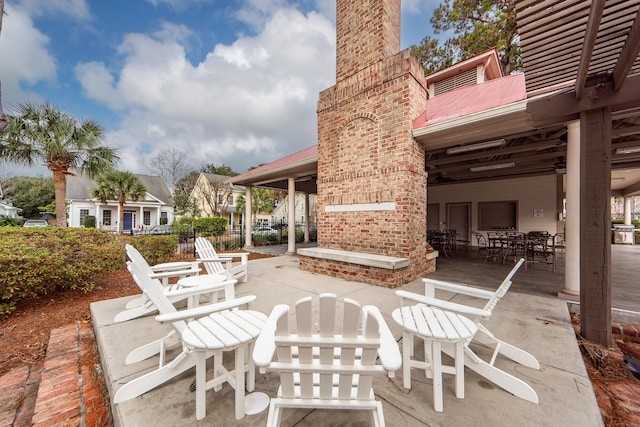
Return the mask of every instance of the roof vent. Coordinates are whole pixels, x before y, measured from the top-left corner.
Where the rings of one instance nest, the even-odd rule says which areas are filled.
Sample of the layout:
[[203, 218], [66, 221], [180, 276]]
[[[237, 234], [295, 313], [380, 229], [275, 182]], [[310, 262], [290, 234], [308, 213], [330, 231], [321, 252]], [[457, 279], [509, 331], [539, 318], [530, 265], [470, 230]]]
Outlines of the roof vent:
[[472, 68], [468, 70], [455, 75], [440, 81], [434, 82], [434, 92], [436, 96], [449, 91], [463, 87], [477, 84], [477, 68]]

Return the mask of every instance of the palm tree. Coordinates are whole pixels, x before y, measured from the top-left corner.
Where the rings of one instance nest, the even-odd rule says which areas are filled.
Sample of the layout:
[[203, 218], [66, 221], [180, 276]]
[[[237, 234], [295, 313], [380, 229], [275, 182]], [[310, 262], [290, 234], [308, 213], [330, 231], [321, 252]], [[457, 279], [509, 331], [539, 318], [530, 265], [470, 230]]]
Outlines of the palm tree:
[[119, 204], [119, 214], [118, 231], [122, 232], [124, 213], [124, 205], [127, 200], [137, 201], [146, 196], [146, 188], [133, 173], [124, 171], [110, 170], [100, 175], [96, 180], [97, 188], [93, 190], [93, 196], [97, 198], [101, 203], [106, 203], [110, 200], [117, 200]]
[[65, 197], [66, 191], [66, 175], [73, 175], [72, 170], [76, 170], [92, 178], [98, 174], [112, 168], [119, 158], [115, 149], [100, 144], [104, 138], [104, 129], [94, 120], [84, 120], [80, 122], [46, 102], [40, 105], [24, 104], [17, 107], [18, 115], [7, 115], [8, 122], [6, 127], [0, 134], [0, 158], [20, 164], [31, 165], [41, 159], [53, 173], [56, 207], [56, 225], [66, 227]]
[[[3, 113], [2, 107], [1, 96], [1, 81], [0, 83], [0, 132], [6, 125], [6, 119]], [[1, 34], [3, 16], [4, 14], [4, 6], [5, 2], [4, 0], [0, 0], [0, 32]]]

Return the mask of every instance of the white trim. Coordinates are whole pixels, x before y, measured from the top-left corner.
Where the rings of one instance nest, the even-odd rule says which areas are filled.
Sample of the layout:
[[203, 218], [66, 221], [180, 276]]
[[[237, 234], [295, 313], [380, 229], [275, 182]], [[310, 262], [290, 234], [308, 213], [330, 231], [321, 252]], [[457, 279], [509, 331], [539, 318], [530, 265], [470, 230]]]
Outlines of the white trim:
[[396, 205], [395, 202], [383, 202], [381, 203], [373, 203], [355, 204], [333, 205], [329, 205], [325, 206], [325, 212], [351, 212], [374, 211], [391, 211], [396, 209]]
[[[529, 100], [525, 99], [517, 102], [471, 114], [442, 122], [424, 126], [413, 130], [412, 134], [414, 138], [418, 138], [440, 132], [444, 130], [455, 128], [480, 122], [494, 118], [502, 117], [510, 114], [526, 112], [526, 107]], [[534, 127], [529, 124], [532, 129]]]

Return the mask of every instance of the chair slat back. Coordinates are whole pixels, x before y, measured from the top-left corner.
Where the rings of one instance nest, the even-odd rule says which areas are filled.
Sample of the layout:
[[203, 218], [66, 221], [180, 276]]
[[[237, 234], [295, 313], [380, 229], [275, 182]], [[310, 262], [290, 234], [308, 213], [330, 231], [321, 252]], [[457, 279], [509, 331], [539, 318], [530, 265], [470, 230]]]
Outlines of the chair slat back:
[[518, 271], [520, 267], [524, 264], [525, 261], [522, 257], [515, 265], [494, 293], [494, 294], [487, 302], [484, 307], [485, 310], [492, 311], [500, 300], [504, 297], [508, 291], [512, 283], [512, 279]]
[[[331, 337], [335, 335], [336, 309], [335, 299], [327, 298], [324, 293], [320, 298], [320, 313], [322, 313], [319, 319], [320, 326], [319, 331], [319, 335], [323, 337]], [[320, 375], [320, 397], [324, 399], [330, 399], [332, 394], [333, 386], [333, 375], [330, 373]], [[320, 363], [328, 364], [333, 362], [334, 354], [334, 347], [320, 347], [319, 353]]]
[[[206, 239], [202, 237], [198, 237], [195, 241], [195, 245], [196, 251], [199, 257], [203, 259], [218, 259], [219, 257], [216, 251], [211, 242]], [[206, 262], [202, 262], [208, 274], [228, 274], [222, 263], [218, 262]]]
[[[280, 370], [281, 388], [281, 397], [319, 400], [369, 400], [373, 398], [372, 387], [373, 382], [372, 375], [382, 372], [381, 367], [375, 366], [380, 342], [379, 324], [374, 316], [366, 316], [366, 311], [355, 301], [345, 298], [342, 316], [342, 331], [337, 331], [337, 303], [335, 294], [321, 294], [318, 312], [318, 331], [314, 332], [312, 297], [306, 297], [296, 303], [295, 322], [297, 333], [291, 334], [289, 328], [288, 311], [278, 318], [275, 335], [277, 364], [273, 369]], [[363, 318], [363, 331], [358, 335], [359, 318]], [[297, 359], [293, 354], [291, 346], [297, 346]], [[354, 383], [354, 374], [358, 374], [358, 380]], [[314, 353], [318, 355], [314, 361]]]
[[140, 253], [136, 248], [129, 244], [126, 244], [125, 247], [126, 253], [129, 259], [134, 263], [145, 270], [149, 274], [154, 273], [144, 257]]
[[[132, 261], [127, 261], [127, 267], [137, 285], [138, 285], [144, 294], [155, 306], [160, 314], [166, 314], [173, 313], [177, 311], [174, 306], [164, 294], [161, 282], [157, 279], [153, 279], [148, 275], [143, 267]], [[172, 322], [172, 326], [179, 332], [181, 333], [188, 327], [184, 321]]]

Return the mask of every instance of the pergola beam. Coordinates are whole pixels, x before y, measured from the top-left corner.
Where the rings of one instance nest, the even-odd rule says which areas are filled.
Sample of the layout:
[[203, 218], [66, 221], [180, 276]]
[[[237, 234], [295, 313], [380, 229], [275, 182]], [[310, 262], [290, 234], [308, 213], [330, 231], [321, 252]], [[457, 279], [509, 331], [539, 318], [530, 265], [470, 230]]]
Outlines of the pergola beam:
[[577, 71], [577, 75], [575, 85], [575, 92], [577, 100], [581, 98], [586, 81], [600, 25], [602, 18], [605, 5], [605, 0], [593, 0], [591, 6], [586, 28], [584, 41], [582, 48], [581, 55]]
[[632, 27], [628, 35], [627, 39], [618, 59], [613, 72], [613, 77], [614, 91], [619, 91], [625, 81], [628, 74], [637, 58], [640, 53], [640, 20], [639, 16], [640, 12], [640, 7], [637, 13]]

